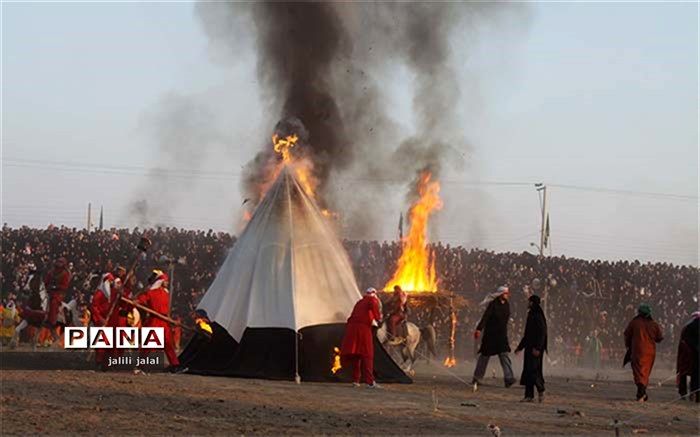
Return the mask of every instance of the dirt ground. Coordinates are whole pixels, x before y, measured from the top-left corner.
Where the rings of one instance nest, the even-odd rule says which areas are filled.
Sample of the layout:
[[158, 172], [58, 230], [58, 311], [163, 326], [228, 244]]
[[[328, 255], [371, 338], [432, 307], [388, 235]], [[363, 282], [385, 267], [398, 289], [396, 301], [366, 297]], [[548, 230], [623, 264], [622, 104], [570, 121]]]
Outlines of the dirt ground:
[[500, 379], [490, 376], [476, 394], [456, 377], [468, 381], [471, 369], [465, 365], [454, 368], [455, 376], [436, 366], [421, 365], [413, 385], [384, 385], [383, 389], [352, 388], [348, 385], [276, 381], [152, 373], [145, 375], [83, 371], [35, 371], [7, 370], [0, 372], [2, 435], [53, 434], [138, 434], [161, 435], [186, 434], [262, 434], [266, 435], [297, 434], [492, 435], [487, 429], [488, 424], [496, 424], [504, 436], [530, 434], [579, 434], [614, 435], [612, 424], [614, 416], [623, 422], [621, 435], [636, 433], [698, 435], [700, 407], [685, 401], [674, 401], [677, 397], [672, 381], [658, 387], [665, 374], [654, 375], [649, 402], [642, 404], [632, 401], [635, 389], [626, 372], [616, 372], [596, 381], [589, 375], [548, 377], [547, 396], [543, 404], [520, 404], [523, 393], [520, 385], [505, 389]]

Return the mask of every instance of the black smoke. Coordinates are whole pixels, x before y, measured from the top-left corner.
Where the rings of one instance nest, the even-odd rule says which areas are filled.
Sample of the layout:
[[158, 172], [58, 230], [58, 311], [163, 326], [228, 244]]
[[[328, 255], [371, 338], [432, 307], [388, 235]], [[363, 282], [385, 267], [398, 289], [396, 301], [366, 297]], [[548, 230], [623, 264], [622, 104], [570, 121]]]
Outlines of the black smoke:
[[[333, 208], [338, 208], [353, 228], [363, 229], [371, 225], [367, 206], [383, 195], [386, 185], [372, 183], [379, 174], [402, 186], [412, 180], [418, 170], [428, 168], [437, 174], [449, 163], [453, 167], [462, 167], [471, 150], [457, 116], [461, 95], [456, 66], [464, 59], [455, 59], [452, 47], [455, 42], [474, 39], [476, 24], [493, 18], [503, 10], [522, 7], [513, 4], [446, 3], [258, 2], [254, 3], [198, 3], [197, 13], [213, 46], [228, 48], [234, 56], [244, 42], [251, 41], [257, 56], [257, 72], [262, 94], [271, 117], [275, 120], [298, 119], [309, 134], [302, 145], [312, 160], [321, 198]], [[387, 72], [395, 65], [404, 65], [412, 74], [412, 81], [407, 85], [413, 94], [412, 107], [415, 125], [408, 136], [398, 130], [385, 96], [385, 85], [393, 79]], [[245, 195], [259, 201], [255, 186], [260, 183], [274, 158], [268, 132], [261, 132], [261, 152], [246, 165], [244, 180]], [[350, 176], [366, 186], [363, 190], [348, 189], [340, 179]]]

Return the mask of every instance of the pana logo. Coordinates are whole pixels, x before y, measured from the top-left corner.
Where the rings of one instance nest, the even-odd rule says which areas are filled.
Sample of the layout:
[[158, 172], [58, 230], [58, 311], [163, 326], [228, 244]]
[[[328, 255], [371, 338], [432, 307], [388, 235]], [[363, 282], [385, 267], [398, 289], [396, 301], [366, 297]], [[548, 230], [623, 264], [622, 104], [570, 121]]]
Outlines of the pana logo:
[[130, 349], [142, 348], [157, 349], [164, 349], [164, 327], [144, 327], [140, 328], [130, 327], [66, 327], [64, 333], [64, 349], [84, 349], [88, 348], [97, 349], [107, 348]]

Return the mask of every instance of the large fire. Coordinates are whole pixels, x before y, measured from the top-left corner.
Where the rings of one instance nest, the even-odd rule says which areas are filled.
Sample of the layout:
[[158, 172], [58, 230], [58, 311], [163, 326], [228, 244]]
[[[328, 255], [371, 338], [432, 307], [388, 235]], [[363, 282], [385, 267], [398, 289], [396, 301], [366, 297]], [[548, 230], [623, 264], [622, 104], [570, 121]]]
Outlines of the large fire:
[[420, 173], [417, 183], [417, 189], [419, 197], [411, 206], [409, 213], [410, 227], [407, 235], [402, 241], [402, 253], [399, 259], [396, 271], [393, 276], [384, 287], [384, 291], [391, 291], [395, 285], [399, 285], [406, 292], [436, 292], [438, 285], [435, 268], [435, 260], [431, 255], [427, 245], [427, 227], [429, 218], [432, 213], [442, 207], [442, 201], [439, 195], [440, 183], [432, 179], [432, 173], [425, 170]]

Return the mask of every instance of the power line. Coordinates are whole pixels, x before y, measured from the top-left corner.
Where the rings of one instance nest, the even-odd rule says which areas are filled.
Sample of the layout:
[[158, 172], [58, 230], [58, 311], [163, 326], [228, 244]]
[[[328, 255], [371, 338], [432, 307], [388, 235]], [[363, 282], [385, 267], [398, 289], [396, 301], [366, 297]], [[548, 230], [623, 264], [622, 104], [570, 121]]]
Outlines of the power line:
[[[28, 159], [21, 159], [5, 158], [0, 161], [4, 166], [19, 167], [31, 167], [64, 171], [72, 171], [97, 174], [111, 174], [161, 176], [180, 178], [225, 179], [241, 178], [242, 173], [210, 170], [173, 169], [151, 168], [140, 166], [118, 165], [111, 165]], [[671, 199], [676, 200], [685, 200], [698, 201], [698, 196], [669, 193], [652, 192], [563, 184], [548, 184], [548, 186], [564, 189], [624, 195]], [[511, 181], [469, 181], [449, 179], [444, 179], [439, 182], [444, 185], [476, 186], [527, 187], [535, 186], [535, 182]], [[405, 184], [406, 180], [393, 178], [354, 178], [339, 178], [339, 182], [367, 182], [393, 184]]]
[[691, 200], [698, 201], [698, 196], [684, 195], [669, 193], [650, 192], [616, 189], [597, 187], [590, 187], [573, 185], [557, 184], [548, 184], [549, 186], [558, 188], [576, 190], [582, 191], [599, 192], [605, 193], [626, 195], [654, 197], [684, 200]]

